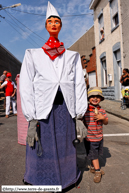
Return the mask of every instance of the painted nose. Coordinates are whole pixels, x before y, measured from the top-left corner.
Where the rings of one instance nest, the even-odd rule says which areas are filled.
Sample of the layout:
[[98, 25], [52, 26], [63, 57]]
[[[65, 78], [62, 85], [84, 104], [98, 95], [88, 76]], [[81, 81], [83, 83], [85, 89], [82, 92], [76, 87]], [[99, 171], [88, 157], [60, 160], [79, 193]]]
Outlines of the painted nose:
[[52, 26], [55, 26], [55, 22], [54, 23], [53, 21]]

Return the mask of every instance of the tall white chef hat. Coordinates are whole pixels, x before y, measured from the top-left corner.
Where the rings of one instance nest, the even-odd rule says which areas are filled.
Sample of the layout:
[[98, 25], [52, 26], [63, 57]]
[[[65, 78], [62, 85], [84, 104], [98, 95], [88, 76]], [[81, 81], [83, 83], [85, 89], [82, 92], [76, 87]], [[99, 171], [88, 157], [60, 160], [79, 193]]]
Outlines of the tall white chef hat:
[[57, 11], [53, 5], [48, 1], [48, 4], [46, 16], [46, 20], [51, 16], [56, 16], [60, 18], [60, 17]]

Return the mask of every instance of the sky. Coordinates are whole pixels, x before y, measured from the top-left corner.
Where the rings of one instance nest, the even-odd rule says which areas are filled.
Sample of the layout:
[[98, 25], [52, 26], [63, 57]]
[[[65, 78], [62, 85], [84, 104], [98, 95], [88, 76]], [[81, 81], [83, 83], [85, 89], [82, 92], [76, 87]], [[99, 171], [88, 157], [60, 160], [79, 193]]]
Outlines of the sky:
[[[0, 10], [0, 43], [15, 56], [18, 60], [22, 62], [26, 49], [33, 48], [38, 48], [42, 47], [49, 37], [49, 35], [45, 28], [46, 13], [48, 1], [46, 0], [0, 0], [0, 4], [1, 4], [3, 8], [14, 4], [21, 3], [21, 6], [14, 8], [9, 8], [4, 10]], [[49, 0], [52, 4], [57, 10], [62, 20], [62, 28], [58, 36], [59, 40], [63, 42], [66, 49], [78, 40], [93, 24], [93, 11], [89, 9], [89, 5], [92, 0]]]

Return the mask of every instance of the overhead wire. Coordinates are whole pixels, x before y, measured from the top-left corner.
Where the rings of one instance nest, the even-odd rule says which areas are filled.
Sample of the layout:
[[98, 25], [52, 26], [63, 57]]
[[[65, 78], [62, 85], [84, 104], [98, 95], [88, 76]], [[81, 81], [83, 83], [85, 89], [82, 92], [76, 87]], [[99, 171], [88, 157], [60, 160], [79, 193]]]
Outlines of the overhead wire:
[[[15, 17], [6, 10], [3, 10], [7, 13], [11, 15], [10, 16], [16, 20], [18, 21], [16, 22], [18, 22], [30, 31], [34, 34], [39, 38], [45, 41], [45, 42], [48, 40], [46, 40], [33, 31], [24, 24], [21, 22]], [[88, 13], [86, 14], [75, 15], [71, 15], [61, 16], [63, 17], [76, 16], [89, 15], [93, 15], [93, 13]], [[13, 10], [25, 13], [30, 14], [37, 15], [44, 16], [46, 15], [32, 13], [20, 11], [21, 10], [11, 9], [12, 10]]]
[[[22, 11], [15, 9], [13, 9], [11, 10], [16, 11], [28, 14], [42, 16], [47, 16], [43, 14], [29, 13], [31, 12]], [[67, 15], [61, 16], [61, 18], [66, 17], [79, 16], [89, 15], [93, 15], [93, 13], [84, 13], [86, 14], [82, 14], [72, 15]]]
[[[21, 35], [23, 34], [21, 33], [13, 26], [12, 27], [12, 23], [11, 25], [5, 18], [5, 21], [16, 31]], [[27, 41], [33, 45], [35, 48], [35, 45], [27, 39]]]
[[[13, 17], [19, 22], [27, 28], [29, 29], [27, 30], [29, 30], [36, 35], [45, 41], [46, 41], [46, 40], [42, 38], [42, 37], [38, 35], [26, 26], [19, 21], [11, 14], [12, 18]], [[32, 13], [28, 12], [21, 11], [19, 10], [13, 9], [11, 10], [18, 11], [24, 13], [35, 15], [44, 16], [46, 15]], [[87, 13], [87, 14], [73, 15], [65, 15], [61, 17], [77, 16], [90, 15], [95, 15], [92, 13]], [[128, 19], [129, 16], [127, 14], [127, 17], [118, 25], [122, 25], [123, 22], [127, 19]], [[108, 33], [110, 34], [106, 35], [107, 38], [111, 33]], [[95, 45], [97, 46], [100, 44]], [[7, 12], [6, 9], [5, 11]]]
[[[14, 19], [26, 28], [30, 31], [33, 33], [31, 34], [34, 34], [39, 38], [45, 41], [46, 43], [46, 40], [34, 32], [24, 24], [21, 22], [19, 20], [6, 10], [4, 10], [9, 16], [10, 14], [10, 18], [11, 16], [13, 20], [16, 24], [16, 26], [17, 24], [19, 28], [23, 31], [26, 32], [21, 28], [19, 26], [14, 20]], [[88, 13], [86, 14], [75, 15], [71, 15], [61, 16], [63, 17], [76, 16], [89, 15], [94, 15], [92, 13]], [[27, 12], [22, 12], [25, 13], [36, 15], [45, 16], [45, 15], [40, 14], [36, 14]], [[11, 10], [19, 11], [21, 12], [23, 11], [12, 9]], [[29, 37], [30, 39], [32, 38], [30, 37]], [[36, 41], [35, 43], [37, 44]]]
[[[36, 43], [38, 42], [36, 42], [29, 36], [27, 37], [29, 38], [36, 44], [37, 44], [38, 48], [39, 47], [41, 46], [39, 44]], [[28, 34], [27, 35], [30, 35], [20, 27], [18, 25], [19, 29], [20, 29], [24, 32]], [[10, 21], [6, 19], [7, 21], [11, 23], [11, 24], [16, 26], [17, 28], [17, 25], [16, 25]], [[22, 35], [23, 37], [23, 34]]]
[[[6, 10], [4, 10], [9, 16], [10, 14], [10, 18], [11, 16], [13, 20], [20, 29], [26, 33], [28, 33], [22, 29], [14, 20], [14, 19], [26, 28], [30, 31], [33, 32], [31, 33], [37, 35], [35, 36], [45, 41], [46, 43], [46, 40], [34, 32], [24, 24], [21, 22], [19, 20]], [[64, 17], [79, 16], [89, 15], [93, 15], [93, 13], [86, 13], [86, 14], [72, 15], [65, 15], [61, 17]], [[34, 15], [44, 16], [46, 16], [42, 14], [38, 14], [27, 12], [22, 11], [14, 9], [10, 9], [12, 10], [21, 12]], [[34, 40], [33, 41], [39, 46]], [[28, 38], [33, 39], [31, 37]], [[12, 27], [15, 29], [17, 28]], [[16, 31], [18, 32], [17, 29]]]
[[7, 14], [9, 14], [22, 25], [25, 27], [34, 34], [38, 37], [46, 42], [48, 40], [46, 40], [40, 36], [36, 33], [34, 32], [24, 24], [21, 22], [15, 17], [6, 10], [4, 11], [9, 13]]
[[[18, 25], [13, 18], [12, 19], [16, 24], [15, 26], [21, 29], [21, 30], [29, 35], [30, 35], [28, 32], [23, 29]], [[29, 36], [30, 39], [36, 44], [40, 47], [40, 46], [39, 43], [38, 45], [36, 41]], [[13, 26], [15, 24], [13, 23], [12, 22], [8, 20], [8, 22], [12, 23]], [[10, 15], [9, 17], [11, 18]], [[8, 14], [8, 13], [7, 12], [7, 14]], [[7, 19], [6, 18], [6, 20], [7, 20]]]

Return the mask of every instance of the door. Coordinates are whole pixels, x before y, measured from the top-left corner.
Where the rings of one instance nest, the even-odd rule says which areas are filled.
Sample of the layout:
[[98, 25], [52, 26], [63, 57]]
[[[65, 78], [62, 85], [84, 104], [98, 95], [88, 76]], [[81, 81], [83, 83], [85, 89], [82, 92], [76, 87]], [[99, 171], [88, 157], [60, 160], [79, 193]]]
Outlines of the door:
[[117, 87], [118, 93], [118, 98], [116, 99], [120, 99], [121, 97], [121, 86], [120, 79], [122, 72], [121, 62], [121, 58], [120, 49], [114, 52], [115, 58], [116, 62], [115, 60], [116, 66], [117, 80], [117, 85], [116, 83]]
[[89, 74], [88, 72], [89, 78], [89, 86], [91, 87], [95, 87], [96, 85], [96, 72], [90, 72]]

